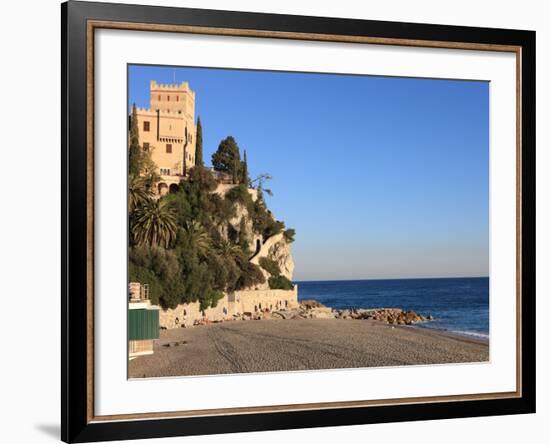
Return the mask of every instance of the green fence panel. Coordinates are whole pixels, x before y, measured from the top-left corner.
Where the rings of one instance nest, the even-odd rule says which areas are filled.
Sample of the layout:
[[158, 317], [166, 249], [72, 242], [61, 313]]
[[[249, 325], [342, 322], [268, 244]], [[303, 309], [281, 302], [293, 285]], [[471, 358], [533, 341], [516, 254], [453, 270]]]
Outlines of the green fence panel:
[[159, 310], [133, 309], [128, 311], [128, 330], [129, 340], [134, 340], [159, 339]]

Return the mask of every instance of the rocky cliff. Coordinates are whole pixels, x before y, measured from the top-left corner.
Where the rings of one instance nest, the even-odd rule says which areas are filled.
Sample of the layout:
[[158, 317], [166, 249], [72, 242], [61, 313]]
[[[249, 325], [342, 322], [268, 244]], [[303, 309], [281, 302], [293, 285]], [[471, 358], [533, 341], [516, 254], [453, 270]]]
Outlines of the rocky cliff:
[[[250, 261], [256, 265], [260, 265], [260, 258], [267, 258], [275, 261], [279, 267], [281, 275], [292, 281], [294, 269], [294, 263], [291, 250], [291, 244], [286, 239], [283, 233], [280, 233], [271, 237], [264, 242], [259, 251]], [[267, 281], [270, 275], [266, 270], [262, 269], [263, 274], [266, 278], [266, 288], [269, 288]]]
[[[292, 282], [294, 267], [295, 267], [291, 249], [291, 243], [287, 238], [283, 232], [278, 233], [266, 238], [254, 230], [252, 216], [246, 205], [235, 201], [234, 207], [235, 209], [235, 214], [230, 220], [227, 226], [221, 228], [223, 236], [227, 238], [234, 236], [241, 238], [241, 236], [247, 239], [250, 252], [251, 252], [250, 262], [260, 267], [265, 279], [265, 283], [256, 285], [250, 289], [262, 290], [266, 290], [270, 288], [268, 280], [271, 274], [260, 266], [260, 259], [266, 258], [276, 262], [280, 270], [280, 275]], [[215, 192], [223, 196], [234, 186], [229, 185], [220, 185]], [[257, 200], [258, 195], [255, 189], [248, 190], [253, 202]], [[244, 229], [244, 233], [240, 232]]]

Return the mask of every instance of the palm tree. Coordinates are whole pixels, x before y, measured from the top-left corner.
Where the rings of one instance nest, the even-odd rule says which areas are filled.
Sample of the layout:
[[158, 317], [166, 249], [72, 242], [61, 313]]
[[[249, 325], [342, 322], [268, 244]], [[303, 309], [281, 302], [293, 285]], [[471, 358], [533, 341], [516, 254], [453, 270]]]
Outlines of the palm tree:
[[251, 186], [256, 186], [258, 198], [259, 200], [263, 200], [263, 194], [264, 192], [268, 194], [269, 196], [273, 196], [273, 193], [271, 189], [264, 188], [264, 183], [272, 179], [272, 176], [267, 173], [262, 173], [257, 177], [253, 180], [250, 183]]
[[194, 251], [196, 251], [199, 257], [206, 257], [210, 249], [211, 245], [210, 238], [207, 232], [200, 222], [196, 221], [186, 221], [183, 227], [183, 233], [182, 244], [184, 248]]
[[132, 233], [135, 241], [138, 245], [161, 246], [166, 248], [175, 240], [177, 228], [176, 223], [176, 218], [173, 209], [163, 200], [152, 200], [150, 199], [135, 210], [135, 217], [132, 228]]
[[147, 187], [144, 178], [140, 177], [131, 177], [129, 182], [128, 197], [128, 209], [129, 213], [133, 213], [136, 209], [144, 204], [151, 199], [152, 195], [150, 191]]
[[240, 247], [226, 240], [222, 239], [217, 246], [216, 250], [216, 254], [223, 260], [232, 260], [238, 263], [242, 261], [244, 256]]

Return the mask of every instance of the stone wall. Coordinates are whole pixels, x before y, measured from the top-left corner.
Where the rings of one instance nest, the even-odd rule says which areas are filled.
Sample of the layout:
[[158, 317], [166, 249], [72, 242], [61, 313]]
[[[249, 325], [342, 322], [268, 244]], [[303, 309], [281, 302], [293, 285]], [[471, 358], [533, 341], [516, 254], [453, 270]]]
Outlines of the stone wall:
[[298, 289], [296, 284], [293, 290], [265, 289], [267, 290], [247, 290], [237, 291], [230, 295], [229, 300], [234, 297], [235, 306], [239, 307], [241, 313], [261, 311], [267, 308], [271, 311], [295, 308], [298, 306], [298, 297], [297, 299]]
[[[179, 304], [176, 308], [167, 310], [161, 309], [159, 315], [159, 321], [161, 328], [165, 328], [170, 329], [184, 326], [189, 327], [193, 326], [194, 322], [206, 319], [210, 321], [217, 321], [225, 319], [229, 316], [229, 308], [228, 297], [226, 296], [219, 300], [216, 307], [206, 309], [204, 312], [200, 310], [200, 304], [197, 302], [186, 304]], [[224, 311], [224, 307], [227, 311], [227, 315]]]
[[219, 300], [216, 307], [206, 309], [204, 312], [200, 310], [200, 304], [197, 302], [186, 304], [180, 304], [176, 308], [165, 310], [161, 309], [159, 313], [159, 321], [162, 328], [172, 329], [184, 326], [191, 327], [194, 323], [206, 320], [212, 322], [221, 321], [233, 318], [233, 315], [240, 315], [247, 312], [252, 313], [267, 309], [271, 311], [282, 309], [290, 309], [298, 306], [297, 292], [299, 292], [296, 285], [293, 290], [246, 290], [233, 292]]

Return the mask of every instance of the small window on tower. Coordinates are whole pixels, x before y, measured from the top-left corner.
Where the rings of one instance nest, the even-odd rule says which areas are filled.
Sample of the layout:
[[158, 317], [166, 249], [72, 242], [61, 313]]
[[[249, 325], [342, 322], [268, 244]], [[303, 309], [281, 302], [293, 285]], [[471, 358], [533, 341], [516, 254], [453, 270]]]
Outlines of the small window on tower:
[[144, 121], [143, 124], [143, 131], [145, 132], [149, 132], [150, 130], [150, 122], [148, 121]]
[[158, 101], [161, 101], [161, 96], [159, 93], [158, 97]]
[[166, 153], [172, 153], [172, 144], [166, 144]]
[[179, 102], [179, 96], [176, 96], [176, 101]]
[[170, 101], [170, 97], [168, 94], [167, 99], [168, 103]]
[[144, 142], [143, 145], [143, 151], [148, 152], [149, 150], [149, 144], [148, 142]]

